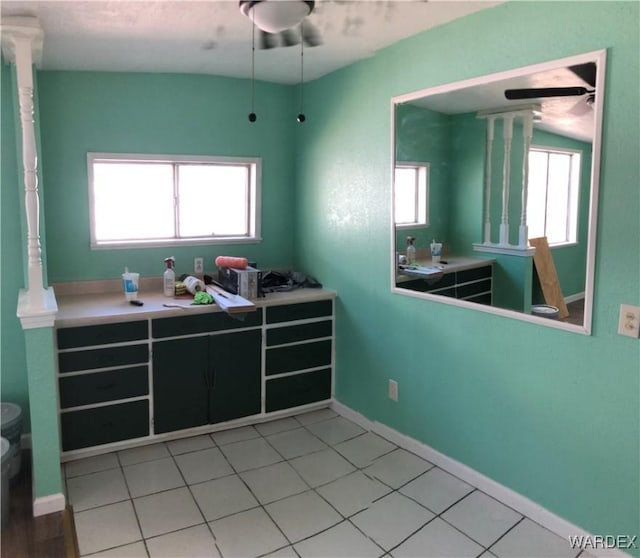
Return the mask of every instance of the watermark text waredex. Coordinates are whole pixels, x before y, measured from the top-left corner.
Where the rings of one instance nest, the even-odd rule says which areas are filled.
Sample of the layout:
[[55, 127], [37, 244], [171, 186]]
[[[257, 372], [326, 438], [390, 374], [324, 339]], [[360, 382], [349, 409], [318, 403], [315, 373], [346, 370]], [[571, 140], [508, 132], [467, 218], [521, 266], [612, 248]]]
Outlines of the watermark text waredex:
[[577, 535], [568, 537], [571, 548], [592, 549], [609, 549], [613, 548], [624, 549], [638, 549], [638, 535]]

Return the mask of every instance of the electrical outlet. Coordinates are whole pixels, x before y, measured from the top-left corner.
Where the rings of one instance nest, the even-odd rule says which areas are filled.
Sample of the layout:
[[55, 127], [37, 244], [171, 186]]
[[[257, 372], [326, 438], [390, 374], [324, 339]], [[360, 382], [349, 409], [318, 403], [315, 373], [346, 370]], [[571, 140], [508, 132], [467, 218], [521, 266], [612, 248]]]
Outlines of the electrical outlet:
[[398, 401], [398, 383], [395, 381], [390, 379], [388, 383], [388, 395], [390, 399], [394, 401]]
[[203, 258], [201, 257], [197, 257], [195, 258], [194, 259], [194, 273], [197, 274], [203, 274], [204, 272], [204, 267]]
[[635, 338], [640, 337], [640, 307], [636, 306], [622, 304], [620, 307], [618, 330], [618, 334]]

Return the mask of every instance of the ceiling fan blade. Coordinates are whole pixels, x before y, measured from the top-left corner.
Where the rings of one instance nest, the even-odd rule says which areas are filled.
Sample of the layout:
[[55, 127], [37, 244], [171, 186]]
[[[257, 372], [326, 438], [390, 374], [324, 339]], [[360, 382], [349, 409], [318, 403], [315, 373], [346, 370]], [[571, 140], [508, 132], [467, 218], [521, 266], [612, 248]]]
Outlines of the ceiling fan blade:
[[281, 32], [280, 35], [282, 39], [284, 46], [292, 46], [296, 45], [300, 43], [300, 37], [298, 32], [292, 29], [288, 29]]
[[569, 70], [570, 70], [577, 76], [593, 88], [595, 87], [596, 83], [596, 65], [593, 61], [577, 65], [569, 66]]
[[321, 45], [323, 43], [321, 33], [314, 25], [307, 21], [302, 22], [302, 37], [305, 45], [309, 47], [313, 47]]
[[516, 100], [531, 99], [549, 97], [580, 96], [593, 92], [583, 87], [554, 87], [550, 88], [515, 89], [509, 89], [504, 92], [506, 98], [510, 100]]
[[259, 47], [261, 49], [270, 49], [274, 48], [278, 46], [278, 41], [276, 35], [260, 30]]

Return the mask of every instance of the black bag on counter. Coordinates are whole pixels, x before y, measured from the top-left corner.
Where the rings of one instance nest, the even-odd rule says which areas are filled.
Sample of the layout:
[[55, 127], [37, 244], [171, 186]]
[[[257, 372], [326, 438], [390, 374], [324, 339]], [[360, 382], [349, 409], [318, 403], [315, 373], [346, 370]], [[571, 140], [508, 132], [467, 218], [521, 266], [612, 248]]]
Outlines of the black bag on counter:
[[315, 278], [306, 275], [300, 272], [292, 271], [287, 271], [283, 272], [277, 271], [268, 271], [263, 274], [262, 283], [263, 292], [275, 292], [288, 291], [300, 288], [321, 288], [322, 286]]

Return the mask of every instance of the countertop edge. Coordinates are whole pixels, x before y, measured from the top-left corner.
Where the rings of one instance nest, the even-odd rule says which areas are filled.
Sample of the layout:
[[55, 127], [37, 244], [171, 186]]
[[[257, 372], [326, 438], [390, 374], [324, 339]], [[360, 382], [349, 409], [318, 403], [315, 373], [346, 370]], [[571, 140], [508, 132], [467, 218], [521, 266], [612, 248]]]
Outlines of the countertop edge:
[[[122, 293], [88, 294], [71, 295], [67, 294], [57, 296], [58, 312], [55, 321], [55, 327], [68, 327], [128, 321], [140, 319], [160, 318], [201, 314], [212, 312], [225, 312], [218, 305], [198, 305], [190, 306], [190, 298], [170, 298], [158, 293], [147, 293], [141, 292], [139, 298], [145, 305], [135, 306], [126, 301]], [[269, 293], [264, 297], [252, 301], [258, 309], [276, 305], [303, 303], [337, 298], [337, 292], [326, 289], [301, 288], [285, 292]], [[186, 308], [164, 307], [165, 303], [185, 304]]]

